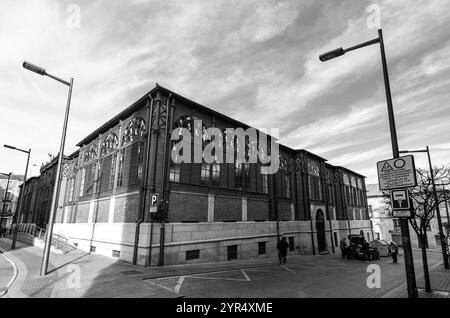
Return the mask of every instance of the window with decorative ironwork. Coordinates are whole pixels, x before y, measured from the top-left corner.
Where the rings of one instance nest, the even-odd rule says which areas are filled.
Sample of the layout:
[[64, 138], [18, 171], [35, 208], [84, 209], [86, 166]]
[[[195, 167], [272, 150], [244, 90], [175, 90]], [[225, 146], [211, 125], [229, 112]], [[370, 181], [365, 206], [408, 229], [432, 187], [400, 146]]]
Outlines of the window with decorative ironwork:
[[343, 174], [344, 192], [344, 200], [346, 204], [351, 204], [350, 193], [350, 179], [348, 174], [346, 173]]
[[111, 132], [103, 141], [101, 147], [101, 157], [108, 155], [117, 149], [119, 145], [119, 140], [116, 134]]
[[219, 163], [214, 163], [212, 166], [212, 185], [215, 186], [219, 186], [220, 184], [220, 179], [221, 167]]
[[206, 163], [203, 163], [201, 166], [201, 179], [200, 181], [202, 185], [209, 185], [210, 183], [210, 177], [211, 165]]
[[145, 120], [140, 117], [135, 117], [137, 118], [133, 118], [124, 131], [122, 139], [122, 146], [131, 143], [141, 137], [143, 137], [145, 132], [146, 128]]
[[237, 160], [236, 159], [235, 166], [235, 188], [238, 190], [242, 190], [243, 172], [243, 164]]
[[117, 152], [114, 153], [109, 155], [103, 158], [102, 159], [100, 163], [100, 191], [102, 192], [112, 190], [114, 186], [115, 169], [117, 157]]
[[169, 180], [172, 182], [179, 183], [180, 181], [181, 170], [181, 166], [180, 164], [176, 164], [171, 161], [169, 175]]
[[267, 194], [269, 193], [268, 179], [268, 175], [267, 174], [263, 174], [261, 173], [262, 167], [260, 167], [261, 180], [262, 186], [262, 193]]
[[143, 141], [132, 143], [132, 144], [122, 149], [119, 153], [118, 177], [117, 184], [118, 187], [138, 184], [143, 178], [142, 168], [143, 162]]
[[84, 194], [85, 182], [86, 172], [86, 168], [81, 168], [83, 169], [79, 170], [80, 176], [80, 183], [79, 196], [83, 196]]
[[287, 198], [291, 198], [291, 194], [290, 179], [289, 175], [284, 175], [285, 197]]
[[308, 174], [309, 192], [311, 201], [312, 200], [316, 200], [321, 201], [323, 200], [322, 185], [320, 177], [320, 171], [319, 164], [316, 162], [312, 160], [308, 160], [307, 166]]
[[86, 152], [84, 156], [84, 162], [87, 163], [97, 158], [98, 156], [98, 147], [96, 144], [92, 144]]

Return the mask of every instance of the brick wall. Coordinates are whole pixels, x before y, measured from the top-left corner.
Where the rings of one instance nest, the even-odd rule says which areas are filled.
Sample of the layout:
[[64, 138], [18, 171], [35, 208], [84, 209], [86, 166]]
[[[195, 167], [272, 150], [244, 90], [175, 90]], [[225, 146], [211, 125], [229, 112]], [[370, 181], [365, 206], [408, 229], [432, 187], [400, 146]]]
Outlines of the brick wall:
[[247, 220], [250, 221], [259, 221], [263, 220], [268, 221], [270, 218], [270, 214], [269, 201], [267, 200], [265, 201], [248, 199], [247, 204]]
[[136, 222], [138, 214], [139, 202], [139, 193], [135, 193], [130, 195], [118, 197], [116, 199], [113, 223], [131, 223]]
[[169, 208], [169, 213], [168, 217], [171, 222], [184, 222], [188, 221], [201, 222], [206, 222], [208, 219], [208, 196], [206, 195], [187, 194], [181, 193], [171, 192], [169, 200], [170, 201]]
[[214, 217], [214, 221], [219, 222], [233, 220], [238, 221], [242, 221], [242, 199], [240, 198], [224, 197], [220, 196], [216, 196], [215, 198]]

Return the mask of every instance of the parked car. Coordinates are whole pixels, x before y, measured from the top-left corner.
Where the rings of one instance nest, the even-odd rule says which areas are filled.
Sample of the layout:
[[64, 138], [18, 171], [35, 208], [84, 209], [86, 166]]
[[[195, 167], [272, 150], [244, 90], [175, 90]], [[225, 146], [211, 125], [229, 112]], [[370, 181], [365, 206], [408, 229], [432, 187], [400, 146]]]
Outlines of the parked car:
[[371, 242], [370, 241], [369, 246], [372, 248], [376, 248], [378, 251], [380, 256], [382, 257], [386, 257], [390, 256], [390, 254], [389, 243], [383, 240], [375, 240]]
[[368, 261], [375, 260], [380, 258], [379, 252], [378, 252], [377, 248], [371, 248], [369, 243], [365, 240], [364, 236], [360, 235], [348, 235], [350, 245], [346, 249], [347, 254], [347, 258]]

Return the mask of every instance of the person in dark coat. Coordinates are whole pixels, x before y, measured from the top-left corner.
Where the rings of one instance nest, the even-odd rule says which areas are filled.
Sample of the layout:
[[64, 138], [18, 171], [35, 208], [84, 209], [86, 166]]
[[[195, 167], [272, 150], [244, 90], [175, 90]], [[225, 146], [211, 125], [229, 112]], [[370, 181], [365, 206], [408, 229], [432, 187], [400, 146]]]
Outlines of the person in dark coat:
[[286, 258], [289, 245], [286, 238], [284, 237], [283, 236], [281, 240], [277, 245], [279, 260], [280, 264], [285, 264], [286, 262]]
[[393, 242], [392, 241], [389, 247], [389, 251], [390, 250], [393, 261], [393, 263], [397, 263], [398, 249], [397, 245]]
[[340, 246], [342, 257], [343, 258], [347, 257], [346, 256], [346, 253], [347, 243], [345, 238], [342, 238], [340, 242]]

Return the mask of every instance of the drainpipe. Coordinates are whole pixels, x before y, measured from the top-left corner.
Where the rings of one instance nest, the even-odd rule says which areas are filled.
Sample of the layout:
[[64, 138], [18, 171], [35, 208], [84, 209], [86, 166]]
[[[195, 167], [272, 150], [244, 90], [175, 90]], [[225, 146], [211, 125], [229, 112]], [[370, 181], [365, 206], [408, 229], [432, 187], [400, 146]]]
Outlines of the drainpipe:
[[151, 124], [153, 108], [153, 99], [149, 94], [149, 99], [147, 102], [148, 113], [147, 117], [146, 156], [144, 166], [145, 167], [144, 174], [144, 179], [142, 185], [140, 199], [140, 215], [135, 228], [135, 240], [133, 254], [133, 265], [137, 265], [137, 258], [139, 245], [140, 227], [144, 221], [145, 217], [146, 201], [148, 189], [148, 179], [149, 167], [150, 145], [150, 138]]
[[311, 210], [310, 191], [309, 191], [308, 164], [307, 159], [308, 161], [307, 155], [305, 155], [304, 158], [306, 166], [305, 176], [304, 181], [305, 179], [305, 189], [306, 197], [305, 195], [307, 205], [307, 209], [310, 220], [310, 224], [311, 238], [312, 247], [313, 255], [316, 255], [315, 248], [314, 238], [313, 223]]
[[169, 154], [170, 148], [170, 144], [172, 125], [173, 112], [173, 108], [170, 102], [172, 95], [170, 92], [167, 101], [166, 125], [165, 138], [165, 149], [163, 158], [164, 168], [163, 172], [162, 189], [162, 220], [161, 224], [160, 245], [160, 249], [159, 262], [158, 266], [164, 266], [165, 237], [165, 222], [167, 218], [168, 214], [168, 184], [168, 178], [169, 176], [168, 171], [171, 158]]
[[328, 189], [328, 185], [326, 177], [325, 180], [322, 180], [322, 184], [325, 185], [325, 189], [324, 194], [325, 202], [326, 216], [328, 216], [328, 217], [330, 232], [331, 245], [333, 254], [335, 253], [335, 251], [333, 239], [333, 234], [331, 218], [330, 213], [329, 204]]

